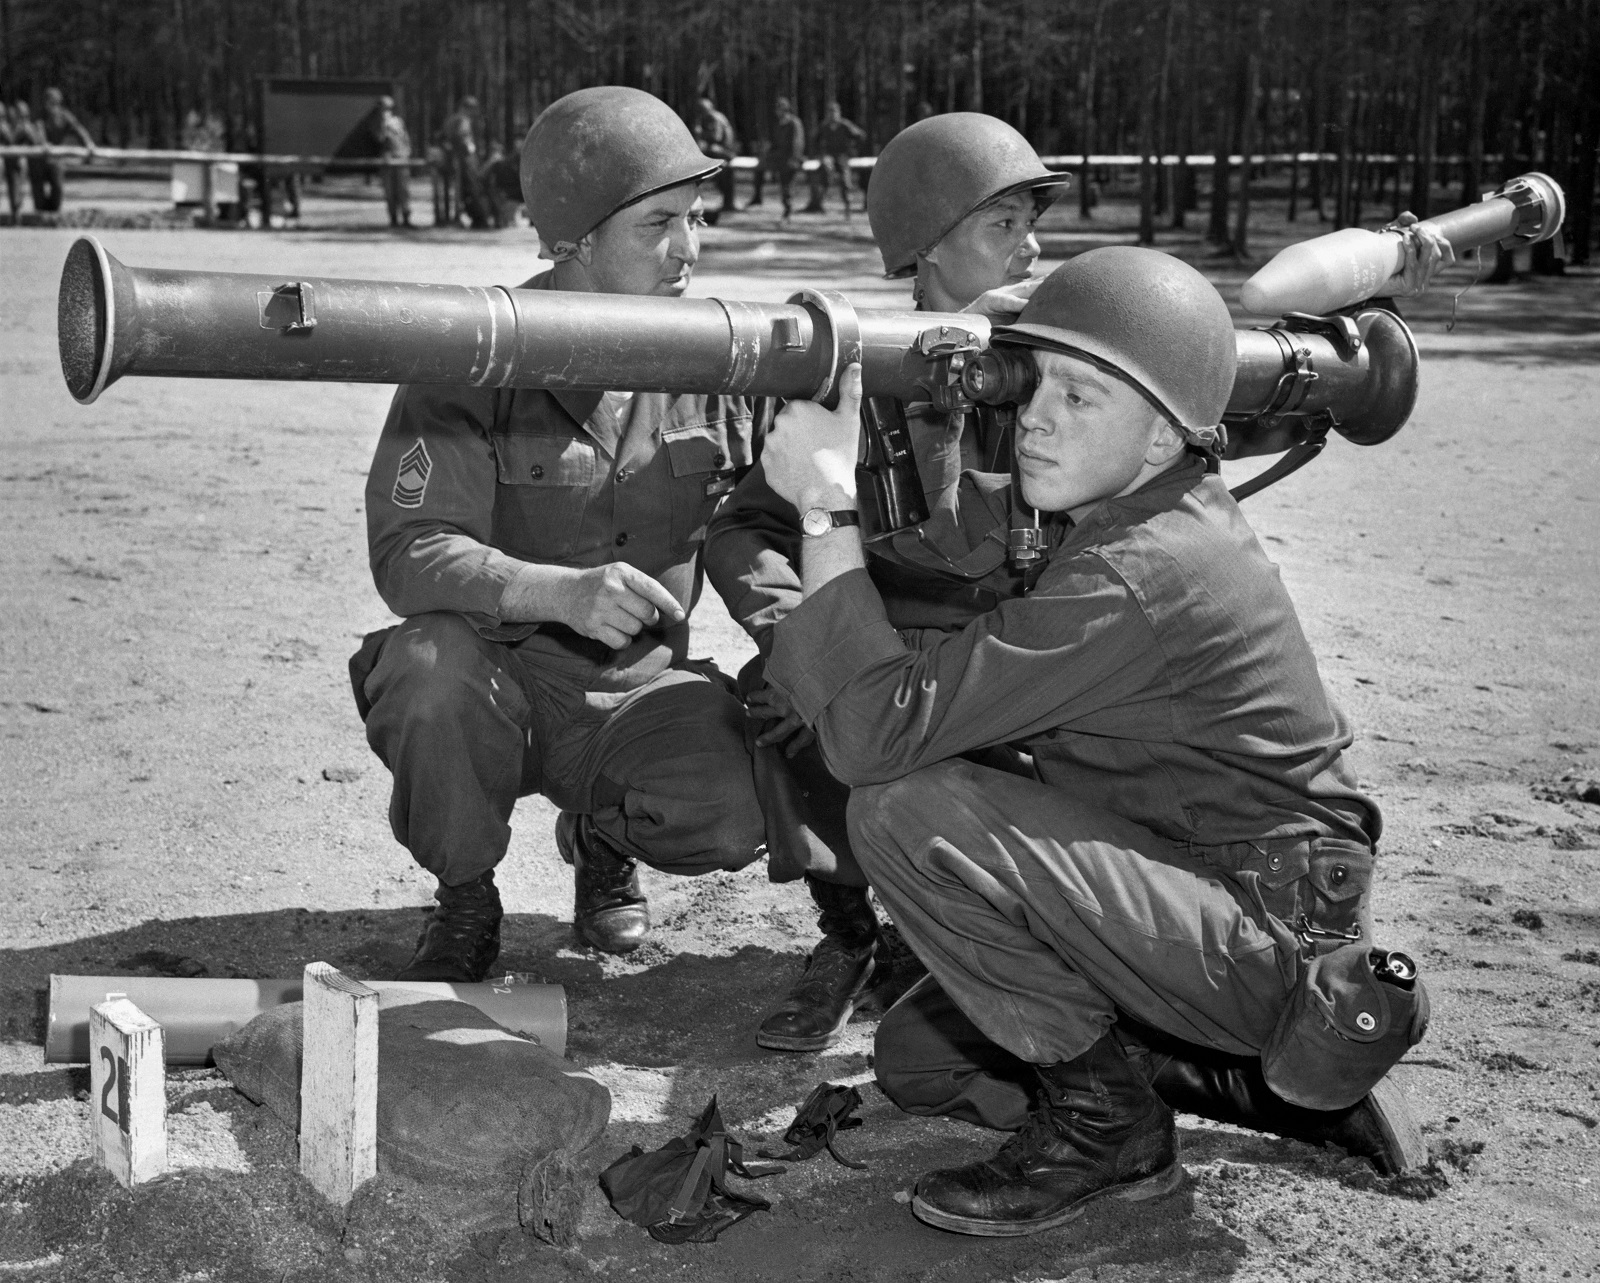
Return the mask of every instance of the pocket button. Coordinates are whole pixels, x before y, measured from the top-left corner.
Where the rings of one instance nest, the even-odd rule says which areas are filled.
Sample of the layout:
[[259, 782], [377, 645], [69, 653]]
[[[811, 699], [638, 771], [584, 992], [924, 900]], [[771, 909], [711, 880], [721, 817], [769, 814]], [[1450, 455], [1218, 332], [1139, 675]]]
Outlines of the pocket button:
[[1355, 1022], [1359, 1028], [1365, 1032], [1370, 1032], [1376, 1027], [1376, 1020], [1370, 1013], [1363, 1011], [1357, 1014]]
[[724, 453], [719, 451], [714, 455], [713, 462], [714, 467], [719, 469], [725, 466], [726, 462], [726, 457]]
[[1275, 872], [1281, 870], [1283, 863], [1282, 855], [1274, 854], [1269, 857], [1267, 862], [1269, 870]]
[[531, 465], [529, 474], [531, 479], [536, 480], [541, 479], [545, 473], [542, 465]]
[[1341, 885], [1348, 879], [1348, 867], [1342, 864], [1335, 864], [1330, 871], [1330, 881], [1335, 886]]

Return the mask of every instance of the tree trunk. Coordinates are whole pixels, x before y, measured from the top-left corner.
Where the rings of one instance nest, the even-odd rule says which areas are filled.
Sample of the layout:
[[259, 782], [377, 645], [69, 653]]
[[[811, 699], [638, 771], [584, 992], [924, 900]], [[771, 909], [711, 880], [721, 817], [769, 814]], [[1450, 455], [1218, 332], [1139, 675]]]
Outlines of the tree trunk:
[[969, 10], [970, 38], [970, 82], [969, 101], [971, 112], [984, 112], [983, 75], [983, 51], [982, 32], [978, 0], [970, 0]]
[[1483, 30], [1484, 18], [1481, 5], [1474, 2], [1469, 20], [1471, 29], [1469, 48], [1469, 82], [1462, 169], [1460, 204], [1464, 206], [1478, 201], [1482, 186], [1485, 116], [1486, 112], [1487, 80], [1483, 63]]
[[1255, 125], [1260, 74], [1260, 55], [1265, 39], [1270, 10], [1263, 6], [1257, 12], [1245, 61], [1239, 131], [1241, 158], [1241, 170], [1236, 219], [1232, 243], [1233, 253], [1240, 258], [1248, 258], [1248, 232], [1253, 164], [1251, 158], [1255, 143]]
[[1412, 184], [1409, 206], [1419, 219], [1429, 217], [1431, 206], [1431, 190], [1436, 149], [1437, 89], [1435, 68], [1437, 64], [1435, 58], [1430, 55], [1423, 58], [1419, 76], [1419, 95], [1417, 107]]
[[1093, 206], [1092, 171], [1089, 158], [1095, 146], [1096, 117], [1097, 68], [1103, 24], [1107, 0], [1098, 0], [1090, 40], [1088, 64], [1084, 82], [1084, 96], [1081, 137], [1082, 157], [1079, 173], [1079, 217], [1083, 220], [1091, 219]]
[[1230, 94], [1219, 93], [1215, 120], [1210, 214], [1206, 238], [1212, 244], [1223, 245], [1228, 244], [1228, 206], [1231, 175], [1231, 136], [1229, 102]]

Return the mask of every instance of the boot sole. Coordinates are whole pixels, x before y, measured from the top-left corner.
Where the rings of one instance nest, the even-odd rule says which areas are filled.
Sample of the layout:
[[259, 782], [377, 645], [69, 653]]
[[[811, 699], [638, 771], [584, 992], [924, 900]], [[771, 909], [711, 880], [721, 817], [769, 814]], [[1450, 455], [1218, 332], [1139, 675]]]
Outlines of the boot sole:
[[1384, 1175], [1394, 1175], [1424, 1167], [1429, 1160], [1427, 1143], [1401, 1086], [1391, 1075], [1383, 1078], [1371, 1090], [1365, 1103], [1384, 1140], [1383, 1154], [1371, 1159]]
[[1139, 1181], [1112, 1186], [1089, 1195], [1051, 1215], [1027, 1221], [999, 1221], [959, 1216], [933, 1207], [915, 1195], [912, 1201], [912, 1213], [920, 1220], [935, 1227], [974, 1236], [999, 1237], [1025, 1236], [1056, 1228], [1078, 1218], [1096, 1201], [1107, 1199], [1138, 1202], [1158, 1198], [1176, 1191], [1186, 1179], [1186, 1171], [1180, 1163], [1174, 1162], [1170, 1167]]
[[836, 1044], [843, 1037], [843, 1031], [849, 1020], [849, 1012], [844, 1019], [833, 1029], [824, 1034], [802, 1037], [769, 1034], [758, 1029], [756, 1040], [758, 1046], [769, 1049], [797, 1052], [811, 1052], [825, 1050]]

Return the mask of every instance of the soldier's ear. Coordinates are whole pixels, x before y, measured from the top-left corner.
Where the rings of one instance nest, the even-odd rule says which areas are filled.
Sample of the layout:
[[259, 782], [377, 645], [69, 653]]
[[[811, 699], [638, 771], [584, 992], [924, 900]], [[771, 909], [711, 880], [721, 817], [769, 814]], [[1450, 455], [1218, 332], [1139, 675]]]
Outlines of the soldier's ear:
[[1161, 466], [1170, 461], [1183, 451], [1186, 443], [1183, 434], [1164, 416], [1158, 416], [1159, 425], [1146, 452], [1145, 461], [1152, 466]]

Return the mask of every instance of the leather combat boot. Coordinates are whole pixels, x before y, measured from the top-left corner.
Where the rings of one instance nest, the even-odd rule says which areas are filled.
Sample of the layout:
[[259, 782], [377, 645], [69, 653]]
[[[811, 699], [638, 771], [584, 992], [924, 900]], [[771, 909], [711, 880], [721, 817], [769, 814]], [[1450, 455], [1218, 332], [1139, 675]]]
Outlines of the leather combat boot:
[[868, 899], [867, 889], [822, 882], [809, 876], [805, 879], [818, 908], [822, 939], [814, 949], [802, 976], [780, 1007], [760, 1025], [755, 1039], [761, 1047], [793, 1051], [819, 1051], [836, 1044], [874, 974], [878, 925]]
[[1267, 1086], [1258, 1058], [1235, 1057], [1184, 1044], [1140, 1039], [1156, 1045], [1127, 1048], [1133, 1061], [1144, 1069], [1151, 1086], [1170, 1108], [1240, 1127], [1319, 1146], [1335, 1144], [1354, 1156], [1367, 1158], [1381, 1174], [1392, 1175], [1427, 1164], [1427, 1143], [1398, 1082], [1392, 1076], [1383, 1078], [1362, 1101], [1346, 1109], [1331, 1111], [1312, 1110], [1286, 1102]]
[[416, 951], [407, 965], [395, 976], [396, 980], [480, 983], [498, 956], [500, 945], [499, 933], [503, 912], [492, 869], [471, 882], [452, 887], [441, 884], [435, 893], [437, 904], [418, 942]]
[[1138, 1201], [1173, 1192], [1183, 1181], [1172, 1112], [1151, 1089], [1109, 1034], [1076, 1059], [1036, 1068], [1042, 1091], [1026, 1123], [992, 1158], [962, 1167], [934, 1171], [919, 1178], [912, 1204], [913, 1213], [925, 1223], [962, 1233], [990, 1236], [1019, 1236], [1054, 1228], [1075, 1218], [1095, 1199], [1106, 1196]]
[[575, 869], [574, 930], [582, 942], [605, 953], [626, 954], [640, 947], [649, 929], [647, 901], [640, 888], [637, 860], [621, 855], [594, 829], [590, 816], [562, 811], [558, 817], [555, 832], [558, 849], [563, 859]]

